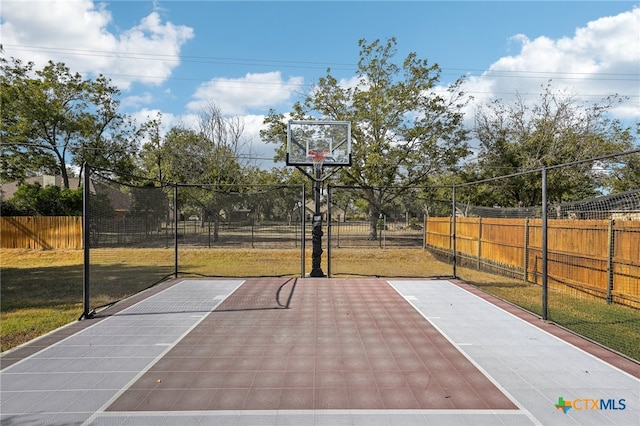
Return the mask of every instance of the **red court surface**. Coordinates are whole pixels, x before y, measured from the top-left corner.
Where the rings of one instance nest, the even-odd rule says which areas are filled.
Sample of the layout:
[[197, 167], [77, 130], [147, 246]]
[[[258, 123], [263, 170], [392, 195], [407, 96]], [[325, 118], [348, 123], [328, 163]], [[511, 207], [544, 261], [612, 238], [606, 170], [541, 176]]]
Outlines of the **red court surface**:
[[517, 409], [515, 405], [395, 290], [382, 280], [350, 280], [349, 286], [338, 280], [307, 279], [290, 281], [281, 288], [282, 282], [271, 280], [248, 280], [116, 400], [108, 409], [114, 411], [249, 410], [398, 409]]

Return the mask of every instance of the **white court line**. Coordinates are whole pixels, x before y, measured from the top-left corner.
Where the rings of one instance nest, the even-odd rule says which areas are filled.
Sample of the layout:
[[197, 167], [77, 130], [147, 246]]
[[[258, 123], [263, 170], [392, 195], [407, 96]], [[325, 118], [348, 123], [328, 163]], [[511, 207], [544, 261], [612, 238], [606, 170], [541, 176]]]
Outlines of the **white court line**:
[[[143, 369], [139, 372], [124, 386], [118, 391], [85, 421], [82, 425], [89, 425], [96, 419], [98, 415], [103, 415], [106, 409], [137, 381], [141, 377], [154, 365], [161, 359], [174, 347], [181, 341], [219, 306], [227, 297], [235, 292], [240, 286], [247, 281], [242, 280], [233, 290], [227, 293], [227, 296], [217, 296], [212, 299], [216, 302], [208, 313], [199, 317], [197, 321], [183, 333], [171, 344], [167, 344], [167, 348], [159, 354]], [[184, 280], [155, 295], [147, 299], [140, 301], [128, 309], [132, 308], [137, 305], [156, 297], [173, 288], [175, 291], [175, 287], [187, 281], [188, 280]]]
[[[409, 296], [414, 300], [412, 301], [406, 298], [397, 288], [392, 281], [387, 281], [387, 283], [416, 310], [427, 321], [443, 336], [462, 354], [468, 359], [470, 363], [476, 367], [481, 373], [513, 402], [522, 412], [525, 415], [536, 425], [542, 426], [543, 424], [524, 406], [502, 385], [470, 356], [467, 352], [462, 349], [461, 345], [452, 340], [447, 334], [418, 308], [413, 302], [420, 300], [415, 296]], [[460, 288], [449, 281], [443, 280], [441, 282]], [[475, 298], [481, 299], [471, 293], [466, 292]], [[426, 280], [423, 284], [427, 285]]]

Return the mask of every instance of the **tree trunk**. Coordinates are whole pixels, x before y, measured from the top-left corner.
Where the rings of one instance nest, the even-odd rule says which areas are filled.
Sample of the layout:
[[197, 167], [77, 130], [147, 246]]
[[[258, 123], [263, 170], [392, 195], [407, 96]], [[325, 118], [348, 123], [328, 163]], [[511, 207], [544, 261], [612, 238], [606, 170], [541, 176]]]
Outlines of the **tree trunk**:
[[69, 177], [68, 172], [66, 168], [66, 163], [62, 154], [61, 154], [56, 151], [55, 153], [58, 158], [60, 170], [61, 175], [64, 187], [64, 188], [69, 189], [70, 189]]
[[218, 242], [219, 240], [219, 234], [220, 220], [220, 216], [219, 212], [215, 212], [213, 213], [214, 225], [214, 229], [213, 238], [214, 242]]
[[370, 204], [369, 213], [369, 233], [368, 240], [374, 241], [378, 239], [378, 231], [377, 226], [378, 222], [379, 210], [372, 204]]

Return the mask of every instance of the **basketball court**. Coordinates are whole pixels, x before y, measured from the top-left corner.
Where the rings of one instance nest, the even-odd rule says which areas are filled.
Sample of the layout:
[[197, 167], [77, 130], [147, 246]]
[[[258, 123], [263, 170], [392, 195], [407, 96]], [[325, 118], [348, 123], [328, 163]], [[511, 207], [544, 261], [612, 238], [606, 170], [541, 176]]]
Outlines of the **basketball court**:
[[[323, 219], [330, 223], [330, 191], [327, 195], [327, 218], [321, 213], [323, 182], [352, 162], [350, 122], [290, 121], [287, 128], [286, 162], [312, 179], [315, 205], [311, 223], [312, 261], [310, 278], [178, 279], [163, 282], [94, 314], [89, 294], [105, 292], [91, 276], [91, 249], [109, 245], [106, 237], [116, 237], [115, 247], [132, 240], [168, 246], [169, 224], [165, 223], [163, 237], [160, 216], [156, 217], [158, 234], [112, 231], [109, 220], [99, 227], [100, 207], [105, 208], [103, 220], [115, 209], [115, 205], [90, 207], [90, 167], [85, 167], [85, 212], [83, 234], [85, 255], [83, 319], [0, 356], [0, 423], [4, 425], [409, 425], [640, 425], [640, 365], [456, 280], [436, 279], [327, 278], [321, 267]], [[154, 184], [156, 211], [165, 211], [169, 194]], [[178, 218], [171, 233], [174, 238], [173, 276], [178, 278]], [[201, 207], [202, 217], [220, 217], [220, 204], [209, 209], [197, 198], [191, 205]], [[300, 200], [292, 196], [286, 212], [306, 209], [303, 189]], [[120, 282], [129, 294], [139, 291], [123, 277]], [[305, 236], [300, 232], [300, 248], [304, 254]], [[174, 207], [178, 205], [177, 184], [173, 192]], [[298, 216], [304, 230], [306, 212]], [[306, 275], [303, 253], [300, 276]]]
[[[640, 425], [640, 366], [455, 280], [354, 278], [256, 278], [248, 279], [184, 279], [164, 283], [117, 304], [90, 319], [79, 321], [1, 356], [1, 421], [3, 425], [47, 424], [52, 425], [204, 425], [361, 424], [382, 425], [413, 424], [489, 425], [572, 424]], [[558, 408], [559, 401], [574, 403], [569, 409]]]

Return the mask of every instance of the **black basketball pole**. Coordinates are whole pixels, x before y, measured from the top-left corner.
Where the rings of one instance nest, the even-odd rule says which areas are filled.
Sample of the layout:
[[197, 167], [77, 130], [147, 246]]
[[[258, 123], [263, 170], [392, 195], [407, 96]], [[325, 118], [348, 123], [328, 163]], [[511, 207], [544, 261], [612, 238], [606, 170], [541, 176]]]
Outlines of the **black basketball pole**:
[[[315, 208], [312, 223], [312, 265], [309, 277], [328, 277], [321, 269], [322, 245], [322, 216], [320, 203], [323, 181], [330, 177], [342, 166], [351, 165], [351, 123], [344, 121], [328, 121], [305, 120], [301, 121], [290, 121], [287, 125], [287, 141], [286, 164], [295, 166], [305, 175], [314, 181]], [[334, 171], [324, 176], [322, 172], [323, 164], [326, 159], [330, 159], [328, 166], [334, 167]], [[315, 173], [312, 175], [306, 171], [304, 167], [314, 165]], [[329, 206], [326, 211], [329, 215]]]
[[315, 177], [314, 181], [315, 193], [315, 211], [312, 223], [312, 269], [310, 273], [310, 277], [324, 277], [326, 276], [322, 270], [321, 265], [321, 259], [323, 251], [322, 246], [322, 237], [323, 233], [322, 228], [322, 217], [320, 209], [320, 198], [322, 187], [322, 169], [321, 166], [315, 168]]

